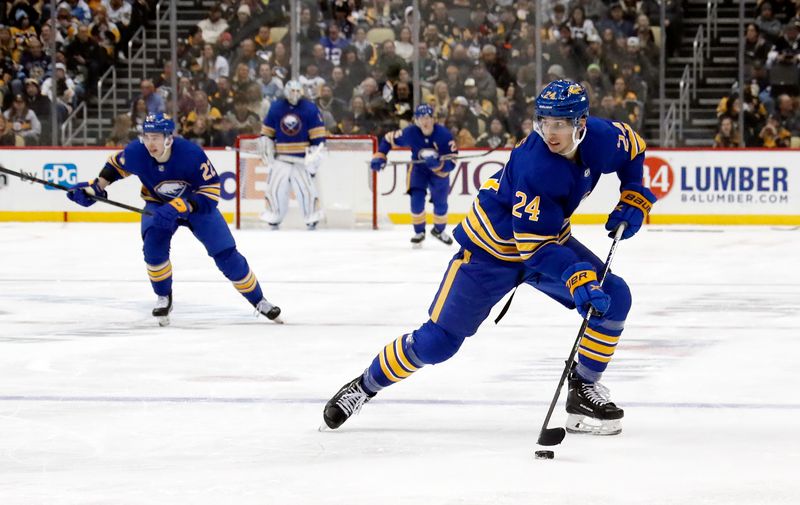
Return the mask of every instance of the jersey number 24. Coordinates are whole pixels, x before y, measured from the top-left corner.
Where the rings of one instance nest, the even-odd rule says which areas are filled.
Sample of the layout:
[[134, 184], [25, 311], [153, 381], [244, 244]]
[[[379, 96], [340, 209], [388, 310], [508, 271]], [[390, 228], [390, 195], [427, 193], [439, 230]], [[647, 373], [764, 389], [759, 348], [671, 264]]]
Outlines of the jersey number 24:
[[[540, 197], [536, 196], [528, 202], [528, 195], [518, 190], [514, 196], [519, 200], [514, 205], [512, 209], [512, 216], [519, 218], [523, 218], [523, 213], [527, 214], [530, 221], [538, 221], [540, 212], [539, 208], [540, 202]], [[519, 211], [523, 208], [522, 212]]]

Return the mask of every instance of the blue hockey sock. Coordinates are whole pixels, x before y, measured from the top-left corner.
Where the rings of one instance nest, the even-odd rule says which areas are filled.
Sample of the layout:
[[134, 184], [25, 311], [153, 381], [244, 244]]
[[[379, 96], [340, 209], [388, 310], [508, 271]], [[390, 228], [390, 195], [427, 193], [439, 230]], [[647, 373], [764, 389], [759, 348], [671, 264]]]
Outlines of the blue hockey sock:
[[[612, 321], [601, 321], [597, 325], [590, 324], [580, 342], [578, 351], [579, 357], [575, 372], [587, 382], [597, 382], [611, 361], [622, 332], [621, 323], [619, 329], [609, 329], [608, 326], [618, 326]], [[604, 323], [613, 323], [607, 325], [603, 327]]]
[[426, 218], [425, 203], [425, 191], [415, 190], [410, 193], [412, 222], [415, 233], [421, 233], [425, 231]]
[[166, 261], [156, 265], [147, 264], [147, 270], [154, 292], [159, 296], [168, 296], [172, 291], [172, 268], [170, 260], [168, 258]]
[[414, 353], [409, 342], [410, 335], [406, 334], [389, 343], [374, 359], [370, 366], [366, 369], [362, 377], [362, 385], [368, 393], [375, 394], [385, 387], [405, 379], [424, 365]]
[[232, 282], [236, 290], [240, 292], [252, 305], [256, 305], [263, 299], [263, 293], [256, 277], [248, 265], [246, 259], [234, 248], [229, 248], [213, 257], [218, 267], [225, 277]]

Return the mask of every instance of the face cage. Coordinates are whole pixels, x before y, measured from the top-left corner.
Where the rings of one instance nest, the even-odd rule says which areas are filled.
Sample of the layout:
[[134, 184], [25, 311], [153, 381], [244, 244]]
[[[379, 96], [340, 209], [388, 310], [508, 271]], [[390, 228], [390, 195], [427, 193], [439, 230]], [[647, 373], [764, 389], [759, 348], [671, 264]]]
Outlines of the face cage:
[[292, 106], [297, 105], [297, 104], [302, 96], [302, 90], [295, 90], [289, 89], [286, 95], [286, 98]]
[[[572, 148], [567, 152], [561, 155], [568, 156], [575, 152], [580, 144], [584, 139], [586, 135], [586, 127], [580, 128], [580, 120], [585, 118], [588, 116], [584, 115], [576, 118], [571, 118], [573, 122], [573, 128], [571, 137], [572, 139]], [[543, 134], [542, 123], [543, 118], [548, 117], [556, 117], [554, 116], [542, 116], [534, 115], [533, 122], [533, 129], [542, 139], [546, 141], [546, 139]], [[564, 118], [556, 118], [559, 119], [571, 119], [564, 116]]]

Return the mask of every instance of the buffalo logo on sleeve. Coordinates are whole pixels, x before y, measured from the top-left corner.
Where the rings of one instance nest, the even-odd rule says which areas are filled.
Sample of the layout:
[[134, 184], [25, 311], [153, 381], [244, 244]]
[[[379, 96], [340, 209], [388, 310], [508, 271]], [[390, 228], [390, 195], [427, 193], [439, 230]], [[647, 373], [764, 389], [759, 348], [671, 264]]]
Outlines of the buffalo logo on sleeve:
[[281, 119], [280, 126], [281, 130], [285, 135], [289, 136], [293, 136], [297, 135], [300, 131], [302, 127], [302, 122], [300, 118], [295, 114], [290, 113], [286, 115]]
[[182, 181], [163, 181], [155, 187], [155, 190], [158, 195], [168, 200], [181, 197], [187, 190], [190, 186], [189, 183]]

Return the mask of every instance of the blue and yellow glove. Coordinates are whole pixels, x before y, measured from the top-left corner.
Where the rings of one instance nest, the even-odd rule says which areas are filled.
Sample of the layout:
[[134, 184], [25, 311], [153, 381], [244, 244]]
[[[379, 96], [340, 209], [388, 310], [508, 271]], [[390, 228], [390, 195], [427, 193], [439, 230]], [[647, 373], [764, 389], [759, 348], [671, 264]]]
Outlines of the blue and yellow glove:
[[657, 200], [656, 196], [647, 188], [639, 184], [630, 184], [623, 187], [619, 203], [609, 215], [605, 228], [610, 231], [609, 237], [613, 237], [618, 226], [622, 223], [626, 223], [626, 227], [621, 237], [623, 240], [632, 237], [640, 229], [652, 206]]
[[81, 206], [88, 207], [92, 206], [96, 201], [88, 195], [93, 195], [105, 198], [107, 198], [107, 192], [99, 187], [99, 178], [84, 182], [78, 183], [67, 192], [67, 198]]
[[377, 156], [373, 157], [370, 163], [370, 168], [375, 171], [379, 171], [386, 167], [386, 158]]
[[585, 318], [591, 307], [597, 315], [601, 315], [607, 311], [610, 305], [611, 300], [610, 296], [603, 292], [602, 288], [598, 281], [596, 272], [590, 263], [586, 262], [579, 262], [568, 268], [562, 273], [562, 281], [564, 281], [572, 296], [579, 313]]
[[159, 228], [168, 229], [173, 229], [178, 218], [188, 219], [191, 209], [189, 204], [184, 198], [176, 198], [161, 206], [154, 212], [153, 225]]

